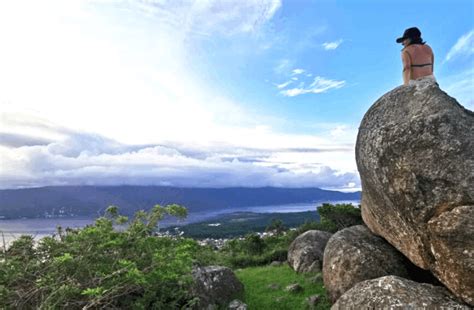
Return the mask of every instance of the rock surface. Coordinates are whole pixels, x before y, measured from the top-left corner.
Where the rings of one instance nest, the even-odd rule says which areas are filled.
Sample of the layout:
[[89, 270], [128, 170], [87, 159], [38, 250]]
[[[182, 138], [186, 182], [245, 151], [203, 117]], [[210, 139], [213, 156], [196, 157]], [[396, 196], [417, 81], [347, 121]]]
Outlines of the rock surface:
[[321, 272], [324, 251], [326, 244], [331, 236], [331, 233], [315, 230], [310, 230], [297, 237], [291, 244], [288, 250], [288, 262], [291, 268], [292, 268], [297, 272], [303, 273], [308, 272]]
[[230, 303], [228, 307], [229, 310], [247, 310], [247, 305], [241, 301], [237, 299], [230, 302]]
[[433, 265], [434, 274], [449, 288], [468, 303], [474, 306], [474, 206], [460, 206], [431, 219], [428, 223], [428, 233], [430, 237], [431, 252], [435, 258]]
[[243, 294], [244, 288], [241, 282], [237, 278], [232, 270], [226, 267], [216, 266], [209, 266], [207, 267], [200, 267], [193, 269], [192, 274], [194, 280], [193, 295], [199, 297], [199, 303], [197, 306], [198, 309], [212, 309], [226, 305], [236, 297], [238, 297]]
[[469, 310], [469, 307], [459, 302], [446, 288], [412, 281], [395, 276], [387, 276], [379, 278], [365, 281], [359, 283], [340, 297], [330, 310], [357, 309], [464, 309]]
[[377, 278], [389, 275], [397, 275], [403, 277], [408, 277], [407, 265], [408, 261], [404, 256], [383, 239], [372, 234], [367, 227], [360, 225], [356, 225], [339, 231], [332, 236], [328, 242], [324, 253], [323, 270], [323, 275], [324, 283], [328, 296], [333, 303], [345, 292], [361, 281]]
[[314, 295], [310, 296], [305, 299], [305, 304], [310, 310], [315, 309], [317, 305], [320, 301], [321, 300], [321, 296], [316, 294], [317, 295]]
[[472, 242], [474, 219], [472, 215], [474, 204], [474, 112], [465, 109], [433, 83], [421, 83], [416, 85], [399, 87], [381, 97], [367, 112], [361, 123], [356, 145], [356, 160], [362, 183], [362, 199], [361, 204], [363, 220], [372, 232], [383, 237], [418, 266], [432, 271], [440, 281], [454, 293], [470, 304], [474, 306], [474, 277], [469, 276], [474, 274], [474, 248]]
[[291, 293], [298, 293], [303, 291], [304, 289], [300, 284], [296, 283], [288, 285], [285, 289], [285, 291]]

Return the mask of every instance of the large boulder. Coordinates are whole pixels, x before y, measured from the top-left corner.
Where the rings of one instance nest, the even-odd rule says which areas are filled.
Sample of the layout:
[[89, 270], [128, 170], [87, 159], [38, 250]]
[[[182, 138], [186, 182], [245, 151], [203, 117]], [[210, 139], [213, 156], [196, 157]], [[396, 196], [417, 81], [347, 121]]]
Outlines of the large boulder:
[[297, 237], [291, 244], [288, 250], [288, 262], [291, 268], [292, 268], [297, 272], [303, 273], [310, 272], [321, 272], [325, 246], [332, 234], [327, 232], [315, 230], [309, 230]]
[[396, 275], [407, 278], [409, 274], [407, 266], [409, 262], [404, 256], [382, 238], [374, 235], [370, 232], [368, 228], [362, 225], [357, 225], [342, 230], [334, 234], [328, 242], [324, 253], [323, 270], [323, 274], [324, 284], [328, 295], [333, 303], [345, 292], [361, 281], [377, 278], [389, 275]]
[[367, 280], [359, 283], [340, 297], [330, 310], [357, 309], [470, 309], [470, 308], [459, 301], [444, 287], [421, 283], [416, 282], [395, 276], [386, 276], [375, 279]]
[[366, 113], [360, 126], [356, 146], [356, 160], [362, 183], [362, 197], [361, 206], [363, 220], [371, 231], [383, 237], [419, 267], [432, 271], [440, 281], [454, 293], [470, 304], [474, 305], [474, 250], [473, 242], [474, 226], [473, 210], [474, 206], [474, 113], [464, 108], [454, 99], [441, 90], [436, 83], [419, 83], [411, 86], [401, 86], [382, 96]]
[[206, 267], [197, 267], [193, 269], [192, 273], [194, 284], [192, 291], [193, 295], [199, 298], [197, 309], [216, 309], [224, 306], [228, 304], [233, 300], [242, 296], [244, 291], [244, 286], [237, 278], [232, 270], [226, 267], [216, 266], [210, 266]]

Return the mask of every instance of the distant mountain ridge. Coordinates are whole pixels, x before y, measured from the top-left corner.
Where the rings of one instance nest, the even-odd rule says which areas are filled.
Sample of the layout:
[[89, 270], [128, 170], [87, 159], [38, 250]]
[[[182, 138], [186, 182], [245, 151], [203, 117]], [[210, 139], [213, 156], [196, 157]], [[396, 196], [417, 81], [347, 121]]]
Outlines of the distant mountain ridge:
[[175, 203], [185, 206], [191, 211], [202, 211], [228, 208], [317, 202], [324, 201], [349, 200], [360, 200], [360, 192], [346, 193], [315, 188], [280, 188], [272, 187], [250, 188], [239, 187], [225, 188], [188, 188], [157, 186], [56, 186], [50, 187], [0, 190], [0, 218], [37, 217], [74, 216], [96, 216], [104, 211], [108, 205], [117, 205], [122, 213], [131, 214], [140, 209], [148, 209], [157, 204], [165, 205]]

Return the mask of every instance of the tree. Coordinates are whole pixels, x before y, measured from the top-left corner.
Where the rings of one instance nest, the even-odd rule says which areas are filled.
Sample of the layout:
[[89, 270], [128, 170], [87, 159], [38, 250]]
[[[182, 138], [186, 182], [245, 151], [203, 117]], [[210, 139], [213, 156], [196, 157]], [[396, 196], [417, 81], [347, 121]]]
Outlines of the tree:
[[273, 232], [278, 235], [279, 235], [288, 229], [284, 226], [282, 219], [272, 219], [270, 224], [266, 227], [265, 231], [268, 232]]
[[351, 204], [336, 204], [336, 205], [325, 203], [317, 209], [318, 214], [319, 213], [322, 225], [327, 226], [328, 230], [332, 231], [334, 232], [351, 226], [363, 224], [360, 207], [356, 207]]

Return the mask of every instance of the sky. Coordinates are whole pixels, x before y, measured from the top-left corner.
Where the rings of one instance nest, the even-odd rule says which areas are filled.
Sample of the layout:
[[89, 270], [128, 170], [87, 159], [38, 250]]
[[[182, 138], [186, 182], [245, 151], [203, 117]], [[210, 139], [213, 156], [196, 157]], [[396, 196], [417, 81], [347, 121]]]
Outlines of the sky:
[[417, 26], [435, 54], [435, 75], [442, 89], [470, 110], [474, 110], [474, 1], [405, 0], [401, 1], [271, 0], [159, 0], [113, 1], [46, 0], [38, 1], [0, 1], [0, 189], [62, 185], [158, 185], [192, 187], [230, 187], [239, 186], [316, 187], [345, 191], [361, 190], [354, 152], [358, 127], [365, 112], [383, 94], [402, 84], [400, 52], [402, 46], [394, 42], [407, 27]]

